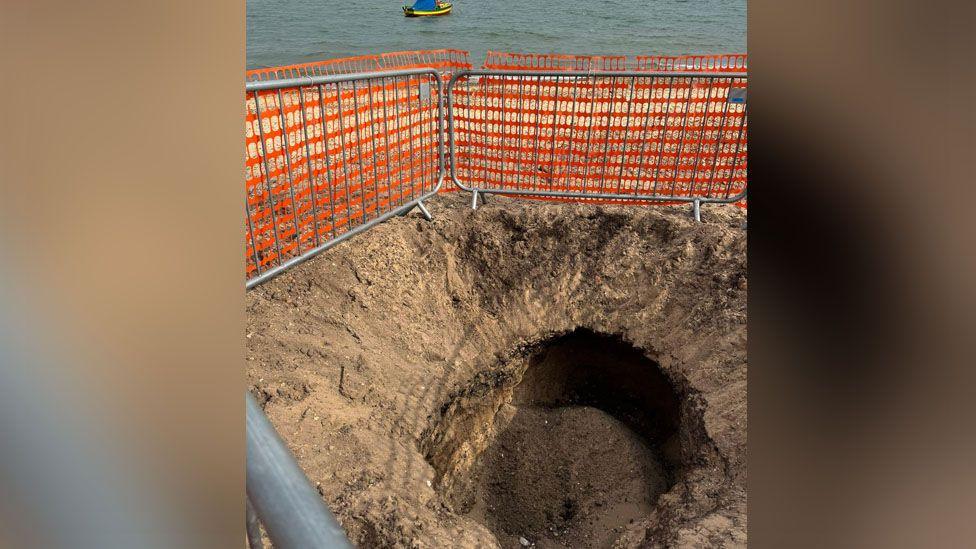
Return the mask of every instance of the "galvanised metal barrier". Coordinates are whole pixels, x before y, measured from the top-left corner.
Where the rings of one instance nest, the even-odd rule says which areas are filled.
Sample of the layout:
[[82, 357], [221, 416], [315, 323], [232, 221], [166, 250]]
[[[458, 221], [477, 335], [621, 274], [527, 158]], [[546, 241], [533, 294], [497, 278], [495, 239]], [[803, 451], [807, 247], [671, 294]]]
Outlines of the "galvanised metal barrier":
[[364, 230], [418, 206], [426, 217], [430, 216], [422, 202], [437, 193], [445, 178], [443, 83], [436, 69], [412, 69], [362, 74], [332, 75], [247, 83], [245, 135], [246, 288], [250, 288]]
[[250, 549], [260, 549], [262, 545], [259, 521], [263, 524], [276, 549], [335, 548], [351, 548], [343, 530], [302, 471], [295, 459], [253, 397], [246, 392], [246, 532]]
[[743, 72], [534, 71], [521, 69], [462, 71], [454, 75], [447, 85], [451, 177], [457, 186], [473, 193], [472, 206], [477, 207], [478, 194], [491, 193], [553, 199], [616, 203], [691, 202], [698, 220], [701, 203], [736, 203], [746, 198], [747, 118], [746, 99], [747, 73]]

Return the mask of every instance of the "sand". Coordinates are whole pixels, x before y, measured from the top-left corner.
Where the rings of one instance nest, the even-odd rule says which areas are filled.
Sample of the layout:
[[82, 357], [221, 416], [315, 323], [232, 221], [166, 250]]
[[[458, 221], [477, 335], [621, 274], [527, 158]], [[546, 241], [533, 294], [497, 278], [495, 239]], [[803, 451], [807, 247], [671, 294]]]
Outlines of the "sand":
[[713, 205], [703, 210], [704, 224], [693, 223], [688, 207], [630, 207], [575, 205], [493, 197], [477, 211], [469, 210], [467, 194], [446, 194], [429, 201], [433, 223], [414, 213], [381, 225], [247, 293], [246, 359], [248, 384], [354, 543], [362, 547], [516, 547], [528, 543], [539, 547], [744, 546], [746, 542], [746, 235], [742, 208]]

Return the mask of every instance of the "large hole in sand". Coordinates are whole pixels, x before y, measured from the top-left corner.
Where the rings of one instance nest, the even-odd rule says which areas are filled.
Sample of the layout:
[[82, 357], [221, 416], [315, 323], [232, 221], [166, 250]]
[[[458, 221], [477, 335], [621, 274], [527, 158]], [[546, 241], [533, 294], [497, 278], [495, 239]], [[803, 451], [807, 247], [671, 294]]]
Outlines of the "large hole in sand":
[[659, 495], [669, 490], [680, 470], [680, 394], [652, 359], [620, 338], [578, 329], [526, 349], [490, 372], [483, 372], [447, 401], [438, 422], [425, 433], [422, 448], [438, 475], [438, 488], [452, 510], [480, 522], [494, 533], [503, 547], [518, 546], [520, 537], [533, 544], [578, 547], [608, 547], [630, 523], [651, 513]]

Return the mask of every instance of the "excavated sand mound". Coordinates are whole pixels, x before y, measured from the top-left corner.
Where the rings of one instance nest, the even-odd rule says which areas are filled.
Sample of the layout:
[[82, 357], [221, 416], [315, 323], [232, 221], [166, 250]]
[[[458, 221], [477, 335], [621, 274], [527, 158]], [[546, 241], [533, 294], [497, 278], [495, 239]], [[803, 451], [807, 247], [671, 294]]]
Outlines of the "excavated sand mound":
[[433, 223], [414, 214], [385, 223], [247, 293], [247, 373], [249, 385], [355, 544], [362, 547], [613, 547], [700, 545], [738, 546], [746, 544], [746, 236], [743, 211], [733, 206], [705, 207], [703, 224], [694, 224], [688, 208], [588, 206], [493, 198], [475, 213], [468, 208], [468, 195], [443, 195], [430, 202]]

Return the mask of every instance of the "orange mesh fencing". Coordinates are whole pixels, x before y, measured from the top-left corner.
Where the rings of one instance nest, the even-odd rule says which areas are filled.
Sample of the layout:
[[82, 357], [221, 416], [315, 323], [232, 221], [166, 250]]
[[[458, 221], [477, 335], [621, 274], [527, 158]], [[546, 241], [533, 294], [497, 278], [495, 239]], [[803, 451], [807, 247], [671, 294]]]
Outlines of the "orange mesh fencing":
[[[465, 187], [502, 193], [506, 190], [676, 198], [733, 199], [745, 190], [747, 169], [747, 123], [744, 97], [746, 78], [641, 76], [597, 77], [521, 76], [488, 76], [460, 79], [453, 90], [456, 152], [455, 165], [457, 178]], [[600, 202], [621, 202], [603, 196]]]
[[747, 54], [723, 54], [721, 55], [693, 55], [671, 56], [636, 56], [634, 64], [635, 70], [642, 71], [672, 71], [695, 72], [747, 72]]
[[460, 70], [471, 69], [470, 55], [466, 51], [450, 49], [442, 49], [438, 50], [420, 50], [385, 53], [380, 56], [380, 65], [385, 69], [433, 68], [441, 74], [442, 78], [446, 81], [456, 72]]
[[250, 70], [246, 72], [246, 81], [261, 81], [290, 78], [372, 72], [395, 69], [434, 68], [447, 80], [454, 71], [471, 68], [469, 53], [465, 51], [449, 49], [416, 50], [324, 60], [300, 64]]
[[247, 92], [245, 98], [246, 274], [248, 278], [283, 264], [357, 227], [433, 191], [437, 185], [440, 102], [437, 80], [432, 73], [260, 91]]
[[582, 55], [516, 53], [488, 51], [482, 68], [493, 70], [535, 70], [558, 71], [604, 71], [627, 70], [628, 65], [626, 56], [606, 56]]
[[353, 57], [326, 60], [283, 66], [250, 70], [245, 73], [246, 81], [259, 81], [316, 76], [373, 72], [381, 70], [379, 62], [379, 56], [373, 55], [364, 55]]
[[[548, 75], [460, 77], [453, 90], [456, 175], [465, 187], [503, 194], [507, 191], [578, 194], [585, 197], [531, 196], [540, 199], [614, 203], [658, 203], [681, 199], [732, 200], [745, 194], [747, 173], [746, 55], [637, 56], [630, 63], [625, 56], [592, 56], [488, 52], [484, 65], [491, 70], [551, 71]], [[438, 181], [438, 122], [444, 100], [437, 92], [438, 79], [446, 83], [455, 72], [471, 68], [468, 52], [447, 49], [385, 53], [248, 71], [247, 81], [372, 72], [396, 69], [431, 68], [436, 74], [385, 77], [245, 93], [246, 275], [249, 281], [435, 191]], [[559, 76], [564, 71], [625, 71], [632, 67], [637, 71], [703, 73], [695, 76]], [[715, 72], [742, 73], [742, 77], [710, 77]], [[439, 191], [458, 190], [448, 178]]]

